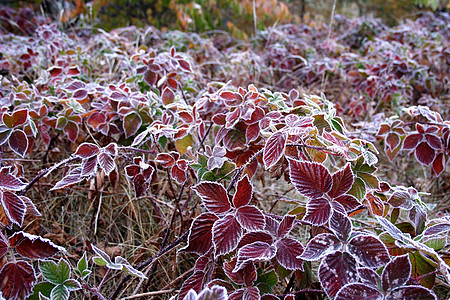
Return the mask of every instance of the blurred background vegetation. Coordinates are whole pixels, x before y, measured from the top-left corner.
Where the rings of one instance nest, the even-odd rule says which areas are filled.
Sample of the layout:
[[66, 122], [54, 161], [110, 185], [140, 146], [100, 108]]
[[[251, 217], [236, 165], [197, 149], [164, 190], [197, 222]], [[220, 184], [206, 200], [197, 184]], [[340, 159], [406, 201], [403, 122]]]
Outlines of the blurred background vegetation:
[[[138, 26], [152, 25], [158, 28], [163, 29], [203, 32], [211, 30], [225, 30], [239, 37], [244, 37], [254, 32], [255, 28], [259, 29], [277, 24], [306, 22], [304, 23], [328, 21], [333, 7], [333, 0], [19, 0], [0, 0], [0, 5], [6, 5], [15, 7], [30, 6], [35, 10], [39, 10], [53, 18], [66, 24], [73, 24], [83, 22], [106, 30], [133, 25]], [[438, 10], [443, 11], [450, 9], [449, 0], [336, 0], [335, 12], [349, 17], [355, 17], [371, 15], [382, 19], [387, 25], [398, 25], [404, 17], [413, 17], [421, 10]]]

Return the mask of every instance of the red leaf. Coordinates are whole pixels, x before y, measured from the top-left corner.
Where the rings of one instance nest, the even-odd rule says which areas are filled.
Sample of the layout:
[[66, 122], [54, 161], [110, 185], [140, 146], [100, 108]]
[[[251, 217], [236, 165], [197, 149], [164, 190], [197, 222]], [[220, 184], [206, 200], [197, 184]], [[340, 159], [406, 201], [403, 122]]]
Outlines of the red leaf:
[[352, 226], [350, 221], [348, 217], [345, 215], [336, 211], [333, 211], [332, 215], [329, 222], [330, 228], [337, 237], [342, 241], [347, 241], [350, 235], [352, 230]]
[[85, 89], [78, 89], [80, 90], [76, 90], [73, 94], [72, 97], [76, 99], [77, 100], [83, 100], [87, 97], [88, 93], [89, 92]]
[[264, 149], [263, 156], [263, 161], [266, 169], [270, 168], [277, 163], [284, 153], [287, 137], [287, 133], [278, 131], [273, 134], [267, 141]]
[[76, 167], [67, 174], [63, 179], [56, 183], [54, 187], [50, 190], [54, 190], [68, 187], [79, 182], [83, 180], [83, 178], [81, 175], [82, 168], [80, 167]]
[[8, 126], [9, 128], [13, 128], [20, 125], [25, 124], [28, 118], [28, 110], [26, 109], [21, 109], [14, 111], [11, 116], [9, 114], [5, 112], [2, 117], [4, 124]]
[[346, 284], [358, 281], [359, 277], [356, 268], [357, 264], [354, 258], [349, 254], [344, 252], [344, 253], [338, 251], [334, 253], [329, 255], [324, 259], [322, 261], [320, 265], [318, 274], [320, 282], [323, 288], [330, 299], [333, 299], [339, 290]]
[[276, 256], [277, 249], [275, 246], [262, 242], [258, 241], [251, 244], [246, 245], [238, 250], [237, 262], [233, 272], [236, 272], [243, 268], [245, 264], [250, 261], [254, 261], [269, 260]]
[[320, 226], [326, 223], [329, 219], [331, 215], [331, 206], [328, 200], [324, 198], [320, 198], [316, 199], [312, 199], [308, 202], [307, 207], [307, 211], [303, 219], [303, 220], [312, 224], [316, 226]]
[[179, 59], [181, 60], [178, 60], [178, 62], [183, 69], [189, 72], [192, 72], [192, 70], [191, 66], [189, 62], [183, 59]]
[[7, 191], [3, 191], [1, 194], [1, 205], [7, 216], [12, 222], [18, 224], [16, 225], [22, 226], [26, 210], [26, 206], [22, 199], [15, 194], [11, 192]]
[[186, 172], [179, 167], [177, 163], [176, 165], [175, 164], [171, 169], [171, 175], [179, 184], [183, 184], [187, 179], [187, 177]]
[[382, 273], [381, 277], [382, 281], [381, 282], [383, 290], [386, 291], [402, 286], [409, 280], [411, 273], [411, 264], [409, 260], [409, 255], [396, 256], [392, 261], [387, 264]]
[[290, 177], [291, 181], [298, 191], [305, 196], [312, 198], [319, 198], [323, 196], [323, 194], [329, 192], [332, 186], [332, 178], [328, 170], [322, 165], [318, 163], [312, 162], [301, 161], [289, 159], [290, 173]]
[[9, 137], [9, 140], [8, 140], [10, 148], [17, 154], [23, 157], [25, 153], [28, 148], [28, 139], [25, 133], [21, 130], [17, 129], [13, 131]]
[[278, 226], [277, 233], [277, 237], [282, 238], [284, 238], [292, 229], [295, 224], [296, 217], [294, 216], [289, 215], [285, 215], [282, 220]]
[[418, 161], [422, 164], [429, 166], [433, 161], [435, 159], [436, 151], [432, 148], [426, 142], [422, 142], [416, 147], [415, 154], [415, 155]]
[[[191, 300], [193, 298], [189, 298], [188, 291], [191, 295], [191, 290], [195, 291], [196, 292], [200, 292], [202, 289], [203, 282], [205, 275], [206, 274], [202, 271], [195, 271], [183, 284], [180, 290], [178, 295], [179, 299], [187, 299]], [[184, 296], [188, 295], [186, 298]], [[197, 300], [196, 298], [193, 299]]]
[[175, 164], [175, 160], [170, 154], [164, 153], [159, 153], [157, 156], [156, 161], [160, 163], [162, 167], [168, 168], [173, 166]]
[[254, 232], [249, 232], [244, 235], [241, 239], [238, 245], [238, 249], [248, 244], [250, 244], [257, 241], [264, 242], [269, 244], [273, 244], [273, 239], [271, 235], [268, 233], [264, 231], [258, 231]]
[[442, 142], [440, 138], [438, 136], [431, 134], [425, 134], [425, 137], [427, 142], [430, 147], [436, 150], [441, 150], [442, 146]]
[[275, 245], [277, 249], [276, 258], [279, 263], [285, 268], [289, 270], [299, 270], [303, 271], [303, 260], [298, 257], [302, 254], [303, 250], [303, 246], [299, 241], [289, 238], [284, 238], [277, 241]]
[[53, 256], [60, 251], [65, 252], [65, 249], [56, 245], [48, 239], [22, 232], [18, 232], [10, 237], [9, 241], [11, 246], [16, 248], [17, 252], [24, 257], [31, 259], [43, 259], [48, 258]]
[[420, 134], [409, 134], [405, 139], [403, 145], [403, 149], [407, 150], [410, 149], [414, 149], [422, 139], [424, 135]]
[[96, 174], [97, 172], [97, 160], [98, 162], [97, 156], [95, 156], [85, 159], [82, 160], [82, 170], [81, 175], [82, 177], [87, 176], [91, 176]]
[[379, 286], [378, 285], [380, 281], [380, 275], [370, 268], [358, 268], [358, 272], [360, 275], [362, 282], [365, 283], [375, 286]]
[[12, 174], [10, 174], [10, 167], [4, 167], [0, 169], [0, 189], [6, 189], [16, 191], [23, 189], [26, 185]]
[[[383, 296], [377, 288], [365, 284], [359, 283], [350, 283], [341, 288], [337, 294], [335, 300], [355, 300], [368, 299], [366, 300], [372, 299], [374, 300], [383, 298]], [[394, 298], [397, 299], [404, 299], [402, 298]]]
[[260, 292], [258, 288], [254, 287], [248, 287], [244, 292], [242, 296], [242, 300], [260, 300]]
[[240, 285], [242, 284], [246, 284], [247, 286], [252, 285], [252, 283], [256, 278], [257, 275], [255, 265], [252, 263], [245, 263], [243, 267], [238, 271], [234, 272], [235, 266], [236, 268], [237, 258], [233, 257], [231, 261], [225, 261], [223, 265], [225, 274], [229, 278], [235, 283]]
[[348, 194], [346, 194], [334, 199], [335, 202], [337, 202], [343, 206], [347, 212], [353, 211], [355, 209], [360, 206], [360, 202], [353, 196]]
[[245, 148], [247, 143], [245, 135], [245, 129], [241, 128], [241, 127], [238, 122], [234, 129], [231, 129], [227, 131], [223, 139], [223, 141], [224, 145], [227, 150], [232, 151], [241, 150]]
[[93, 112], [89, 117], [87, 121], [88, 125], [90, 125], [93, 129], [97, 130], [97, 129], [100, 125], [105, 124], [107, 119], [105, 114], [101, 112]]
[[259, 135], [260, 131], [259, 123], [255, 123], [250, 125], [246, 128], [246, 139], [248, 143], [249, 143], [257, 139]]
[[253, 187], [248, 177], [249, 176], [245, 176], [240, 180], [238, 181], [235, 195], [233, 197], [233, 203], [236, 208], [247, 205], [249, 204], [252, 198], [253, 192]]
[[53, 67], [52, 67], [48, 70], [51, 76], [54, 77], [55, 77], [61, 74], [63, 70], [61, 69], [63, 68], [55, 66]]
[[389, 148], [391, 150], [395, 149], [400, 144], [401, 140], [398, 134], [391, 132], [389, 133], [388, 133], [385, 139], [386, 144]]
[[71, 142], [75, 142], [78, 136], [79, 128], [77, 124], [76, 123], [72, 121], [68, 121], [64, 129], [64, 131], [67, 135], [69, 139]]
[[125, 134], [125, 138], [127, 138], [135, 134], [141, 126], [142, 124], [142, 120], [138, 113], [129, 113], [124, 117], [123, 122], [123, 127]]
[[225, 217], [216, 221], [213, 226], [213, 242], [215, 250], [215, 257], [231, 252], [237, 246], [242, 236], [242, 228], [233, 215], [226, 215]]
[[374, 215], [383, 216], [384, 210], [384, 205], [382, 200], [371, 191], [372, 192], [367, 193], [365, 197], [366, 201], [368, 202], [370, 211], [372, 215]]
[[236, 93], [229, 91], [223, 91], [225, 92], [221, 92], [219, 96], [224, 100], [227, 105], [232, 106], [238, 105], [240, 102], [241, 101], [236, 101], [240, 99], [240, 98]]
[[247, 206], [242, 206], [237, 209], [235, 215], [237, 220], [241, 225], [244, 228], [249, 231], [263, 230], [265, 226], [265, 219], [264, 215], [257, 207], [253, 206], [245, 205]]
[[115, 143], [109, 143], [108, 145], [103, 148], [104, 152], [109, 154], [113, 156], [117, 155], [117, 144]]
[[433, 170], [436, 175], [440, 175], [444, 169], [445, 165], [445, 158], [443, 153], [439, 153], [436, 157], [434, 161], [433, 162], [432, 168]]
[[11, 262], [4, 265], [0, 272], [0, 291], [5, 299], [12, 300], [20, 299], [25, 299], [31, 294], [33, 286], [36, 282], [36, 278], [34, 270], [31, 265], [24, 261], [20, 261], [16, 262]]
[[223, 213], [228, 211], [231, 207], [225, 188], [222, 185], [215, 182], [202, 182], [194, 187], [193, 186], [194, 191], [199, 195], [207, 209], [212, 212], [217, 213]]
[[202, 255], [208, 252], [212, 246], [212, 230], [214, 223], [219, 219], [216, 215], [212, 213], [203, 213], [196, 218], [192, 223], [189, 234], [188, 241], [188, 245], [181, 250], [188, 252], [192, 252], [197, 254]]
[[[212, 286], [211, 288], [207, 288], [203, 289], [196, 299], [197, 300], [228, 300], [227, 291], [224, 287], [219, 286], [215, 285], [217, 286]], [[187, 297], [184, 299], [188, 299]]]
[[317, 260], [324, 256], [336, 251], [341, 247], [341, 241], [339, 241], [335, 235], [328, 233], [323, 233], [316, 236], [309, 241], [300, 257], [301, 259], [311, 261]]
[[412, 204], [411, 198], [408, 192], [406, 191], [395, 191], [391, 196], [388, 201], [388, 202], [393, 208], [401, 207], [408, 210], [412, 208], [413, 202]]
[[98, 154], [100, 151], [98, 146], [94, 144], [90, 143], [82, 143], [77, 149], [75, 153], [75, 155], [76, 155], [84, 159], [87, 158], [89, 158]]
[[358, 235], [350, 240], [347, 246], [348, 251], [352, 254], [365, 266], [371, 268], [376, 268], [384, 265], [390, 261], [390, 257], [385, 245], [377, 238], [375, 236], [365, 235]]
[[108, 154], [103, 152], [98, 155], [98, 162], [99, 166], [103, 169], [106, 175], [109, 175], [115, 168], [115, 163], [111, 156]]
[[161, 98], [163, 105], [167, 105], [174, 102], [175, 98], [175, 95], [171, 88], [170, 88], [166, 86], [163, 91], [161, 97]]
[[387, 295], [387, 299], [406, 299], [429, 300], [436, 300], [437, 298], [432, 291], [422, 286], [410, 285], [412, 286], [407, 286], [399, 287], [393, 290]]
[[336, 198], [340, 196], [345, 194], [348, 190], [349, 191], [353, 184], [354, 180], [354, 176], [349, 163], [345, 166], [345, 167], [340, 170], [332, 175], [332, 180], [333, 182], [332, 187], [328, 194], [331, 198]]

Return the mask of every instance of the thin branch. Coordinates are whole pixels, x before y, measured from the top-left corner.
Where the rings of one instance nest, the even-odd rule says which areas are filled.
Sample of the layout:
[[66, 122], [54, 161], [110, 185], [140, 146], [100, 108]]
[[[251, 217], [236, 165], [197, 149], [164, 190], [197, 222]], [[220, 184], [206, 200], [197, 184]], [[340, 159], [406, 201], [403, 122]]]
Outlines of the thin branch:
[[[166, 247], [160, 251], [158, 255], [150, 258], [143, 262], [135, 268], [138, 270], [141, 270], [151, 264], [152, 262], [171, 250], [187, 238], [189, 231], [186, 231], [185, 233], [173, 242]], [[116, 299], [124, 284], [132, 278], [132, 276], [128, 274], [121, 281], [117, 286], [112, 295], [109, 299], [112, 300]]]
[[123, 147], [118, 147], [119, 150], [125, 150], [138, 152], [143, 153], [156, 155], [157, 153], [156, 151], [152, 150], [145, 150], [133, 147], [127, 146], [121, 146]]
[[320, 151], [325, 151], [332, 155], [342, 155], [333, 150], [325, 147], [309, 145], [305, 144], [286, 144], [286, 146], [298, 147], [307, 148]]
[[56, 169], [63, 165], [81, 158], [75, 156], [71, 156], [61, 161], [49, 168], [43, 170], [29, 183], [28, 183], [26, 187], [16, 193], [19, 195], [24, 195], [27, 191], [31, 189], [34, 184], [39, 181], [42, 177], [46, 177], [48, 175]]

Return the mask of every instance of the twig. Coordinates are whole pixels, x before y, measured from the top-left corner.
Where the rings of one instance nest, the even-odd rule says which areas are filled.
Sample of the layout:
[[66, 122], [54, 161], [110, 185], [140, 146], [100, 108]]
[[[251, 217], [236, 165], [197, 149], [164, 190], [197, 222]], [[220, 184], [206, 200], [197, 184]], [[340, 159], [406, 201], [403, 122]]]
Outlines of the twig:
[[41, 171], [29, 184], [24, 188], [22, 190], [17, 192], [18, 195], [23, 195], [38, 181], [43, 177], [44, 177], [50, 174], [51, 172], [60, 167], [60, 166], [78, 159], [80, 158], [75, 156], [71, 156], [59, 162], [51, 167]]
[[[140, 270], [151, 264], [152, 262], [162, 256], [169, 251], [175, 247], [187, 238], [189, 231], [186, 231], [185, 233], [176, 240], [160, 251], [160, 253], [156, 256], [150, 258], [143, 262], [135, 268], [138, 270]], [[113, 300], [116, 299], [124, 284], [128, 281], [129, 281], [132, 276], [130, 275], [126, 275], [117, 286], [109, 300]]]
[[143, 153], [156, 155], [157, 153], [156, 151], [152, 150], [145, 150], [133, 147], [127, 146], [121, 146], [123, 147], [118, 147], [119, 150], [126, 150], [138, 152]]
[[108, 300], [96, 289], [92, 288], [86, 284], [83, 284], [82, 287], [87, 290], [88, 290], [96, 296], [101, 300]]
[[325, 151], [332, 155], [342, 155], [329, 148], [319, 146], [315, 146], [304, 144], [286, 144], [286, 146], [299, 147], [307, 148], [320, 151]]
[[144, 297], [160, 295], [170, 293], [175, 291], [175, 289], [171, 289], [169, 290], [164, 290], [148, 292], [134, 295], [122, 298], [120, 299], [123, 300], [134, 299]]

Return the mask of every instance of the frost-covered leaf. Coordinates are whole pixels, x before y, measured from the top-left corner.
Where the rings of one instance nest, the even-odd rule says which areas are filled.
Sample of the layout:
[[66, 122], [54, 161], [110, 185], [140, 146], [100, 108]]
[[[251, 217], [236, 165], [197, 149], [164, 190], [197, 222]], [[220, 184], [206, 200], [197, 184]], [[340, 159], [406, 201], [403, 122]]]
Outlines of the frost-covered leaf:
[[83, 178], [81, 175], [82, 169], [81, 167], [77, 167], [73, 169], [70, 172], [60, 180], [55, 185], [50, 191], [54, 190], [68, 187], [77, 183], [82, 182]]
[[10, 167], [2, 167], [0, 170], [0, 189], [5, 189], [9, 190], [18, 191], [22, 189], [27, 185], [21, 181], [16, 177], [14, 175], [10, 174]]
[[347, 165], [340, 170], [336, 172], [332, 175], [332, 187], [328, 194], [331, 198], [335, 198], [345, 194], [348, 190], [349, 191], [353, 184], [354, 180], [354, 176], [349, 163]]
[[303, 271], [303, 260], [298, 257], [302, 254], [303, 250], [303, 246], [299, 241], [289, 238], [284, 238], [277, 241], [275, 245], [277, 249], [276, 258], [279, 263], [285, 268], [289, 270], [299, 270]]
[[260, 292], [258, 288], [254, 287], [248, 287], [244, 292], [242, 296], [242, 300], [259, 300], [260, 298]]
[[295, 224], [296, 217], [291, 215], [285, 215], [280, 223], [278, 227], [277, 233], [277, 237], [282, 238], [284, 238], [292, 229]]
[[44, 278], [48, 281], [56, 285], [60, 284], [64, 284], [64, 282], [70, 278], [70, 267], [66, 260], [60, 259], [58, 263], [51, 261], [43, 260], [39, 261], [39, 268]]
[[18, 253], [24, 257], [31, 259], [41, 259], [48, 258], [53, 256], [60, 251], [65, 252], [65, 249], [61, 247], [56, 245], [48, 239], [22, 232], [16, 232], [9, 240], [10, 246], [15, 248]]
[[326, 167], [321, 164], [313, 162], [300, 161], [291, 159], [289, 159], [290, 176], [291, 181], [297, 190], [299, 192], [305, 196], [312, 198], [320, 198], [324, 194], [329, 192], [332, 186], [332, 177]]
[[242, 228], [239, 223], [234, 216], [230, 214], [216, 221], [213, 226], [213, 242], [216, 256], [222, 255], [228, 253], [234, 249], [238, 244], [242, 235]]
[[361, 278], [361, 281], [366, 284], [377, 287], [380, 281], [380, 275], [370, 268], [358, 268], [358, 272]]
[[430, 290], [422, 286], [411, 285], [409, 286], [405, 286], [399, 287], [393, 290], [388, 294], [387, 298], [390, 299], [397, 299], [420, 300], [436, 300], [437, 298], [435, 294]]
[[258, 241], [251, 244], [246, 245], [239, 249], [237, 262], [233, 272], [236, 272], [243, 268], [246, 262], [250, 261], [271, 260], [275, 255], [277, 250], [275, 246], [262, 242]]
[[16, 129], [10, 134], [8, 142], [10, 147], [14, 152], [22, 157], [24, 157], [25, 154], [28, 148], [28, 139], [26, 135], [22, 130]]
[[311, 261], [317, 260], [329, 254], [338, 250], [341, 246], [341, 242], [335, 235], [328, 233], [321, 233], [309, 241], [300, 257], [301, 259]]
[[196, 271], [186, 280], [185, 280], [180, 290], [179, 295], [179, 299], [186, 299], [193, 300], [193, 299], [197, 300], [197, 298], [191, 298], [193, 297], [197, 297], [197, 291], [198, 293], [202, 290], [202, 285], [205, 275], [206, 274], [202, 271]]
[[0, 192], [0, 203], [8, 219], [12, 222], [22, 227], [22, 225], [26, 211], [26, 206], [24, 202], [20, 197], [13, 193], [8, 191]]
[[221, 184], [214, 182], [201, 182], [193, 188], [195, 192], [199, 195], [207, 209], [212, 212], [217, 213], [223, 213], [228, 211], [231, 207], [226, 190]]
[[0, 292], [2, 296], [6, 299], [11, 300], [19, 300], [26, 299], [26, 297], [32, 293], [32, 288], [36, 282], [36, 278], [34, 270], [31, 265], [24, 261], [18, 261], [16, 262], [12, 262], [6, 263], [3, 267], [0, 272]]
[[331, 215], [331, 206], [328, 200], [324, 198], [315, 198], [317, 199], [312, 199], [308, 202], [307, 206], [307, 210], [303, 220], [312, 224], [316, 226], [320, 226], [326, 223], [329, 219]]
[[356, 268], [357, 264], [354, 258], [349, 254], [345, 252], [343, 253], [338, 251], [325, 257], [320, 264], [318, 273], [320, 282], [327, 295], [332, 299], [343, 286], [350, 283], [357, 282], [359, 277]]
[[113, 159], [109, 154], [101, 152], [98, 156], [98, 162], [99, 166], [103, 169], [106, 175], [109, 175], [115, 168], [115, 164]]
[[237, 185], [236, 192], [233, 197], [232, 201], [235, 207], [238, 208], [242, 206], [248, 205], [250, 203], [253, 193], [253, 187], [247, 175], [245, 175], [242, 179], [238, 181]]
[[348, 217], [345, 215], [335, 210], [334, 209], [331, 217], [329, 221], [329, 224], [330, 228], [337, 237], [342, 241], [347, 241], [351, 233], [352, 229], [352, 225]]
[[264, 229], [265, 225], [265, 219], [264, 215], [258, 208], [254, 206], [246, 205], [247, 206], [242, 206], [237, 209], [235, 215], [237, 220], [241, 225], [241, 226], [249, 231], [255, 231]]
[[125, 138], [128, 138], [136, 133], [141, 126], [142, 124], [142, 119], [139, 114], [133, 112], [126, 115], [123, 120], [123, 129], [125, 133]]
[[384, 291], [392, 290], [392, 289], [403, 286], [409, 279], [411, 274], [411, 264], [409, 260], [409, 255], [404, 255], [402, 256], [398, 256], [394, 258], [391, 262], [387, 264], [382, 273], [381, 278], [381, 284]]
[[100, 151], [99, 147], [97, 145], [90, 143], [82, 143], [77, 149], [74, 155], [79, 156], [79, 157], [84, 159], [92, 157], [98, 154]]
[[[362, 283], [351, 283], [347, 284], [341, 288], [334, 299], [337, 300], [364, 300], [362, 299], [371, 300], [383, 300], [384, 298], [383, 294], [376, 288]], [[395, 299], [401, 299], [400, 297]]]
[[352, 254], [364, 265], [371, 268], [376, 268], [386, 264], [390, 261], [390, 257], [388, 252], [385, 246], [379, 239], [374, 236], [368, 235], [358, 235], [350, 240], [347, 246], [348, 251]]
[[238, 245], [238, 249], [245, 245], [250, 244], [257, 241], [265, 242], [269, 244], [273, 244], [273, 239], [271, 235], [268, 233], [264, 231], [256, 231], [252, 232], [249, 232], [244, 235], [241, 239]]
[[279, 131], [273, 134], [266, 142], [263, 154], [263, 161], [266, 169], [268, 169], [277, 163], [284, 153], [287, 137], [287, 133]]

